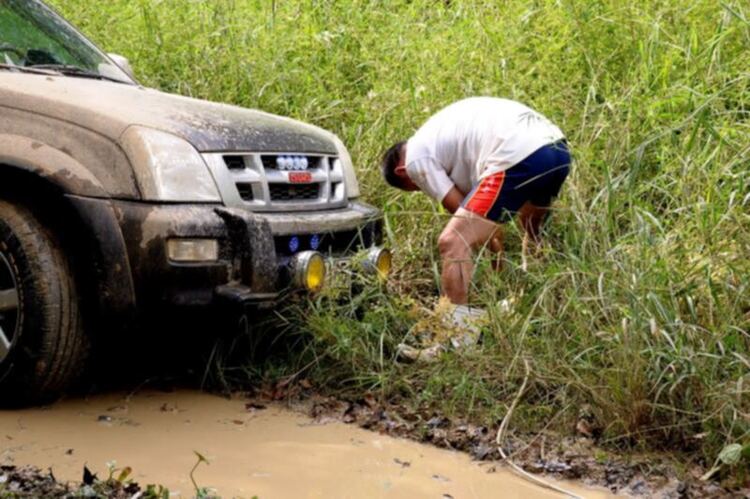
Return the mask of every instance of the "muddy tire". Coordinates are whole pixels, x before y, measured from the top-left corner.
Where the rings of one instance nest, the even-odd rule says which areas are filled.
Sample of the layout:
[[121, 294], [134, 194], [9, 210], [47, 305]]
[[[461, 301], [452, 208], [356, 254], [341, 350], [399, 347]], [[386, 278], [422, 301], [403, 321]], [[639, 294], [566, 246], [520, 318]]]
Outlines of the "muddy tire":
[[79, 378], [83, 370], [91, 344], [82, 329], [80, 308], [76, 284], [67, 259], [61, 249], [58, 238], [40, 222], [31, 210], [0, 199], [0, 406], [13, 406], [43, 403], [52, 400]]

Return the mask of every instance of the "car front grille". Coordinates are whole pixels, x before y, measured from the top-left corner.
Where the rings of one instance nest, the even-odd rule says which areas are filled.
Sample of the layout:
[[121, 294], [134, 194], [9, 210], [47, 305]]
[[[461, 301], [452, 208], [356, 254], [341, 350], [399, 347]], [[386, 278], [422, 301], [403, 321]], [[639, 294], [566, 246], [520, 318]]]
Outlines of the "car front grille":
[[209, 153], [203, 155], [211, 169], [225, 203], [243, 207], [252, 211], [305, 211], [313, 209], [331, 209], [346, 206], [347, 198], [342, 165], [335, 155], [283, 153], [276, 154], [258, 153], [233, 153], [229, 154]]
[[315, 200], [319, 198], [320, 188], [320, 184], [314, 183], [316, 184], [299, 185], [293, 184], [269, 184], [271, 202], [272, 201]]

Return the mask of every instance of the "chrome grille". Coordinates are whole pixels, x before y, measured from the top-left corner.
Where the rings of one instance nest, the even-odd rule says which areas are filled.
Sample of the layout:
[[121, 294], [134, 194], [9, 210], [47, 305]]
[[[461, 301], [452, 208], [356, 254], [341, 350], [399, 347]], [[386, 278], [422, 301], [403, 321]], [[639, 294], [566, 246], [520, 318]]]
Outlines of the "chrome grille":
[[252, 188], [252, 184], [240, 182], [236, 184], [240, 197], [245, 201], [254, 201], [254, 194]]
[[270, 197], [272, 201], [314, 200], [319, 198], [320, 191], [320, 184], [305, 184], [301, 185], [293, 184], [270, 184]]
[[282, 153], [277, 154], [259, 153], [207, 153], [204, 157], [215, 179], [225, 203], [229, 206], [243, 207], [252, 211], [299, 211], [340, 208], [347, 205], [347, 199], [342, 166], [335, 155]]
[[324, 158], [320, 156], [300, 155], [261, 155], [261, 162], [264, 168], [268, 170], [280, 170], [278, 160], [280, 157], [295, 158], [305, 158], [307, 166], [304, 170], [313, 170], [322, 167], [323, 160]]
[[224, 156], [224, 161], [227, 167], [231, 170], [241, 170], [245, 169], [245, 165], [244, 160], [241, 156]]

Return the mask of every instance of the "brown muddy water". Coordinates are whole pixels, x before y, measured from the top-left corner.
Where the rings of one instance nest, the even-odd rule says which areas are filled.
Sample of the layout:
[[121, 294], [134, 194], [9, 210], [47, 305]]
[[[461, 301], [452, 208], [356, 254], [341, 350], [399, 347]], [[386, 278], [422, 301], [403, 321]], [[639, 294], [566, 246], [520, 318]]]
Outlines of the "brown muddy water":
[[[107, 476], [107, 463], [114, 461], [118, 467], [133, 467], [133, 478], [142, 486], [152, 483], [164, 484], [179, 498], [194, 495], [189, 473], [196, 462], [195, 450], [210, 460], [210, 465], [202, 464], [194, 474], [199, 486], [212, 488], [223, 497], [302, 498], [386, 497], [391, 498], [552, 498], [565, 496], [536, 486], [503, 467], [489, 473], [491, 466], [474, 463], [466, 455], [374, 433], [338, 422], [318, 423], [302, 415], [279, 406], [248, 410], [243, 399], [226, 399], [195, 391], [184, 390], [167, 393], [150, 391], [129, 395], [113, 394], [60, 402], [47, 408], [0, 412], [0, 464], [35, 465], [43, 469], [51, 468], [57, 479], [80, 482], [84, 463], [101, 478]], [[580, 496], [595, 498], [608, 497], [605, 492], [568, 483], [552, 482]]]

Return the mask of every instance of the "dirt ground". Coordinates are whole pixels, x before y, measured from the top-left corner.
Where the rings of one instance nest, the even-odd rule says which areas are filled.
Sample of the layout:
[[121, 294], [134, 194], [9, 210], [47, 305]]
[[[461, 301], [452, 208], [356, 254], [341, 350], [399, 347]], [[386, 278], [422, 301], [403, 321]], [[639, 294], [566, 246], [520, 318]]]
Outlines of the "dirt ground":
[[[598, 447], [594, 439], [583, 437], [563, 437], [554, 433], [527, 435], [514, 433], [502, 440], [502, 454], [496, 442], [496, 430], [441, 416], [413, 413], [398, 404], [382, 404], [370, 396], [353, 402], [313, 396], [301, 399], [299, 409], [320, 420], [331, 418], [389, 435], [405, 437], [444, 448], [468, 453], [476, 461], [489, 463], [492, 468], [502, 468], [508, 464], [503, 454], [514, 464], [529, 473], [561, 480], [575, 481], [591, 487], [603, 488], [613, 494], [637, 497], [682, 498], [702, 497], [743, 498], [750, 497], [750, 488], [728, 488], [719, 483], [699, 479], [706, 471], [699, 467], [678, 473], [668, 456], [655, 455], [615, 454]], [[277, 396], [273, 390], [258, 393], [258, 401]]]
[[[519, 477], [501, 465], [474, 462], [464, 453], [446, 450], [346, 424], [329, 412], [313, 418], [298, 411], [306, 407], [297, 404], [292, 410], [284, 404], [240, 396], [225, 398], [188, 390], [168, 392], [148, 391], [130, 395], [118, 394], [63, 401], [47, 408], [0, 412], [3, 443], [0, 461], [6, 465], [0, 472], [0, 481], [6, 492], [61, 497], [79, 490], [84, 465], [103, 482], [89, 479], [84, 491], [107, 490], [104, 496], [131, 497], [140, 489], [134, 484], [160, 483], [182, 498], [196, 495], [196, 486], [224, 497], [394, 497], [481, 498], [488, 497], [544, 498], [565, 497], [560, 493]], [[549, 478], [548, 482], [577, 496], [597, 498], [610, 497], [607, 491]], [[33, 464], [37, 469], [12, 467]], [[118, 481], [124, 470], [133, 470]], [[208, 461], [199, 462], [198, 452]]]
[[66, 400], [45, 408], [0, 412], [0, 497], [66, 497], [70, 496], [129, 497], [157, 497], [168, 488], [174, 497], [193, 497], [197, 492], [224, 497], [467, 497], [522, 497], [565, 497], [565, 490], [575, 497], [607, 497], [617, 495], [676, 498], [685, 497], [749, 497], [750, 490], [730, 490], [698, 480], [700, 469], [679, 479], [667, 462], [652, 456], [626, 458], [604, 452], [589, 438], [560, 438], [553, 434], [530, 436], [513, 434], [503, 439], [502, 449], [516, 464], [552, 487], [546, 487], [512, 471], [495, 443], [496, 430], [438, 416], [412, 414], [399, 405], [381, 404], [371, 395], [352, 402], [320, 396], [304, 380], [291, 386], [278, 385], [225, 398], [192, 390], [148, 390], [128, 394], [116, 393]]

